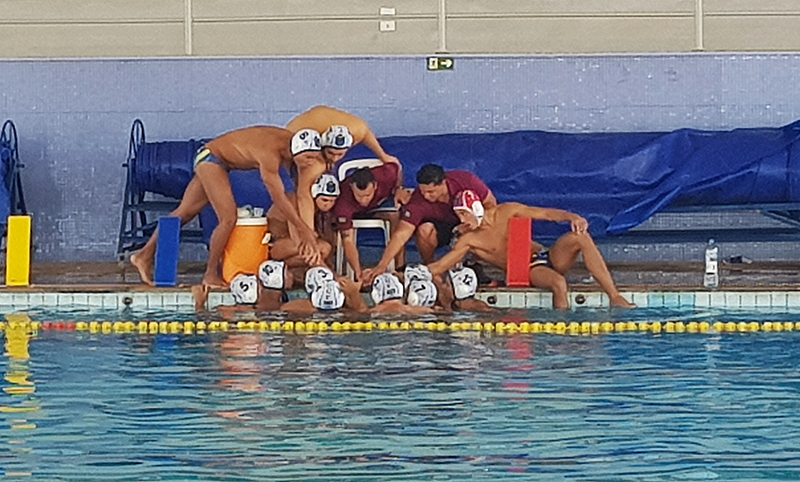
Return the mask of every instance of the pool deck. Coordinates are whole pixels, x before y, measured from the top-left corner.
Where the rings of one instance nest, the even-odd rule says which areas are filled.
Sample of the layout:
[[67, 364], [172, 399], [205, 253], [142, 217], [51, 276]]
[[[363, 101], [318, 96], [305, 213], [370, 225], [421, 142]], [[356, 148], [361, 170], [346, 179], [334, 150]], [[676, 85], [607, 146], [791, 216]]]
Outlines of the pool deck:
[[[701, 287], [702, 269], [701, 263], [611, 263], [609, 267], [621, 291], [632, 301], [641, 307], [707, 307], [736, 309], [758, 307], [800, 309], [800, 262], [755, 262], [751, 264], [722, 264], [721, 287], [711, 292]], [[201, 281], [204, 263], [182, 263], [179, 268], [178, 287], [156, 288], [141, 284], [136, 270], [126, 263], [107, 262], [103, 263], [39, 263], [32, 266], [31, 285], [27, 287], [0, 287], [0, 308], [25, 309], [38, 307], [53, 308], [62, 306], [111, 309], [131, 308], [150, 309], [191, 309], [193, 305], [190, 287]], [[532, 288], [482, 287], [479, 297], [500, 308], [550, 308], [553, 300], [548, 292]], [[571, 286], [570, 299], [572, 309], [608, 307], [608, 298], [580, 264], [567, 276]], [[233, 303], [230, 293], [220, 291], [211, 293], [207, 307]], [[501, 273], [489, 271], [488, 275], [494, 279], [501, 279]]]

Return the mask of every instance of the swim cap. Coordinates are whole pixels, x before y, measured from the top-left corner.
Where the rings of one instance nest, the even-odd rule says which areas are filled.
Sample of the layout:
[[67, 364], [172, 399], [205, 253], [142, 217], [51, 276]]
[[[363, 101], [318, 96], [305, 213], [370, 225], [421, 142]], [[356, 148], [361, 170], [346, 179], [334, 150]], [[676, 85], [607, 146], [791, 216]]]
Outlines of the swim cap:
[[309, 151], [321, 151], [321, 142], [320, 135], [317, 131], [310, 129], [302, 129], [293, 135], [291, 142], [291, 152], [293, 156]]
[[458, 192], [453, 207], [455, 211], [462, 210], [472, 213], [476, 218], [480, 226], [484, 215], [484, 208], [478, 195], [474, 191], [468, 190]]
[[376, 306], [385, 301], [403, 298], [404, 290], [403, 286], [395, 275], [390, 273], [385, 273], [380, 275], [373, 281], [371, 295], [371, 296]]
[[258, 276], [263, 286], [268, 289], [280, 290], [285, 288], [285, 264], [283, 261], [269, 260], [262, 263], [259, 268]]
[[257, 288], [258, 278], [254, 275], [239, 274], [230, 282], [230, 290], [233, 296], [235, 303], [240, 304], [255, 304], [258, 297]]
[[340, 149], [346, 149], [351, 147], [353, 143], [353, 138], [348, 128], [342, 125], [333, 125], [326, 130], [322, 137], [322, 147], [330, 147]]
[[432, 275], [430, 271], [427, 266], [420, 264], [410, 264], [405, 267], [404, 272], [404, 286], [407, 290], [409, 285], [412, 281], [419, 280], [432, 280]]
[[324, 281], [313, 290], [310, 296], [311, 302], [314, 307], [321, 310], [336, 310], [341, 308], [345, 302], [345, 295], [341, 287], [337, 281], [332, 279]]
[[312, 197], [316, 198], [319, 196], [338, 197], [340, 194], [340, 188], [338, 180], [333, 176], [329, 174], [322, 174], [312, 186], [311, 191]]
[[329, 268], [321, 266], [316, 266], [308, 269], [305, 275], [305, 289], [310, 294], [325, 281], [334, 280], [334, 273]]
[[463, 300], [475, 296], [477, 291], [478, 281], [476, 273], [472, 268], [466, 267], [462, 267], [448, 271], [456, 300]]
[[413, 306], [432, 307], [436, 302], [438, 294], [438, 290], [435, 284], [429, 280], [415, 280], [408, 286], [407, 303], [408, 305]]

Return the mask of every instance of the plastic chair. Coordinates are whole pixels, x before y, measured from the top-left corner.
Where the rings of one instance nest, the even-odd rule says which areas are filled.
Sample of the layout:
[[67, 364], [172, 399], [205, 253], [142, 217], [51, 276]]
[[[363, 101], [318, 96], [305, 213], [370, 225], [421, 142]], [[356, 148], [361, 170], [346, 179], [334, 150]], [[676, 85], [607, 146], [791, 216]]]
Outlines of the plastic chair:
[[[384, 239], [384, 246], [388, 245], [390, 238], [390, 221], [378, 218], [359, 218], [353, 220], [353, 225], [354, 235], [357, 241], [358, 230], [371, 229], [379, 229], [383, 231]], [[376, 167], [382, 165], [382, 161], [378, 159], [354, 159], [342, 163], [338, 169], [337, 176], [341, 183], [345, 180], [349, 172], [364, 167]], [[337, 273], [346, 275], [352, 278], [354, 274], [349, 263], [345, 263], [344, 251], [341, 233], [337, 233], [337, 237], [336, 256], [335, 260]], [[380, 213], [396, 212], [396, 208], [390, 207], [379, 207], [372, 210], [367, 213], [369, 215]], [[389, 264], [389, 269], [394, 270], [394, 260]]]

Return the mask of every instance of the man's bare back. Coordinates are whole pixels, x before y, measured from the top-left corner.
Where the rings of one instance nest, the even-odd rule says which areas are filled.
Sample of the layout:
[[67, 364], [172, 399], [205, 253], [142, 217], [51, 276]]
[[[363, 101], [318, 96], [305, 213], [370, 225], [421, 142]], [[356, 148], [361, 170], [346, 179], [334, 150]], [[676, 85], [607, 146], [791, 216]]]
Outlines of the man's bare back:
[[323, 134], [331, 125], [342, 125], [347, 127], [353, 138], [353, 145], [363, 142], [370, 131], [368, 126], [365, 121], [349, 113], [327, 106], [316, 106], [300, 114], [286, 125], [286, 129], [293, 133], [306, 128], [313, 129]]
[[292, 136], [291, 132], [286, 129], [270, 126], [253, 126], [226, 133], [208, 142], [205, 146], [216, 156], [225, 163], [228, 168], [234, 170], [248, 170], [264, 168], [270, 171], [277, 171], [281, 165], [288, 169], [292, 162], [292, 157], [289, 147]]

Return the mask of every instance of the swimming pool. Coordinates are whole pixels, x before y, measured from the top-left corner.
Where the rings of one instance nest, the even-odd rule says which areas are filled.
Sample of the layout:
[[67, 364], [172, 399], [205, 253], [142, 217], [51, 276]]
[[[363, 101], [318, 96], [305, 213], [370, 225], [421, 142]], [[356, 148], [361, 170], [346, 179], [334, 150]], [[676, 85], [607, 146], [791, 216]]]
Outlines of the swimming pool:
[[[597, 336], [425, 330], [303, 334], [238, 330], [184, 334], [95, 333], [42, 330], [32, 338], [7, 326], [2, 335], [5, 351], [0, 363], [4, 378], [0, 402], [0, 465], [7, 478], [44, 480], [401, 481], [434, 480], [799, 480], [800, 336], [797, 332], [709, 333], [624, 332]], [[690, 322], [799, 321], [797, 312], [649, 310], [612, 314], [590, 310], [578, 313], [510, 312], [504, 318], [531, 316], [546, 322]], [[189, 320], [191, 316], [152, 312], [140, 317], [118, 312], [43, 313], [31, 313], [33, 320]]]

